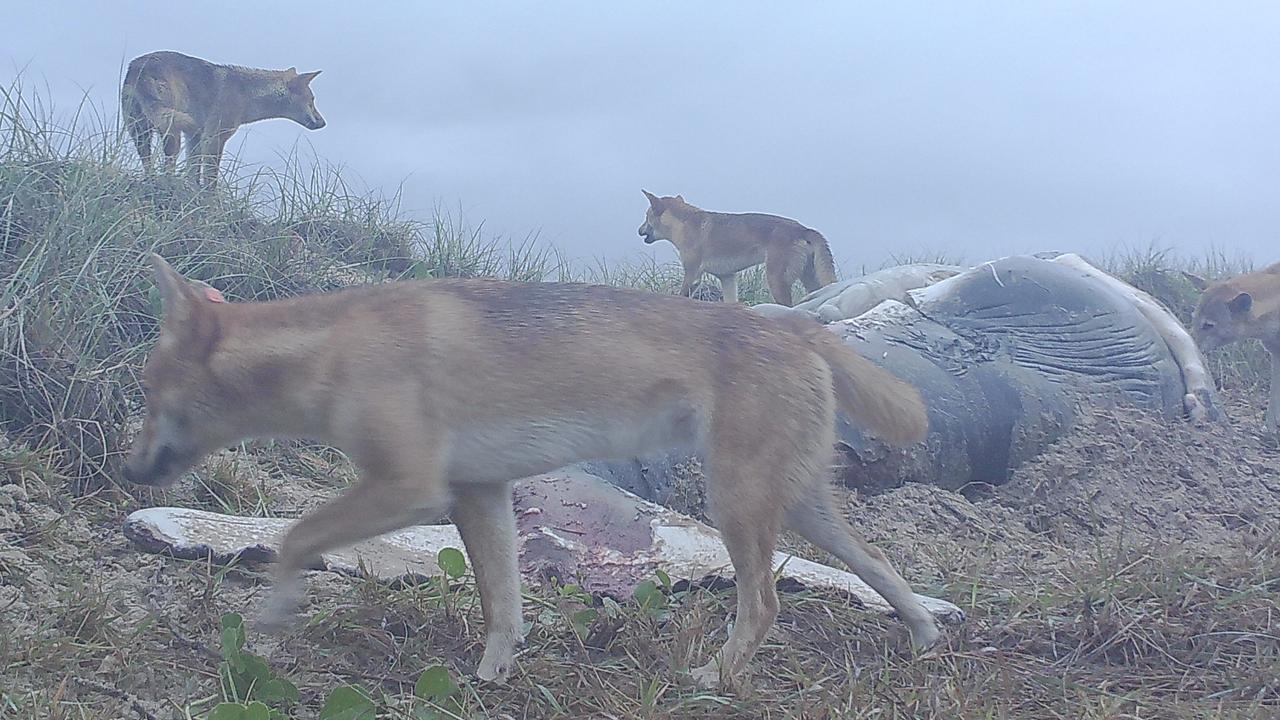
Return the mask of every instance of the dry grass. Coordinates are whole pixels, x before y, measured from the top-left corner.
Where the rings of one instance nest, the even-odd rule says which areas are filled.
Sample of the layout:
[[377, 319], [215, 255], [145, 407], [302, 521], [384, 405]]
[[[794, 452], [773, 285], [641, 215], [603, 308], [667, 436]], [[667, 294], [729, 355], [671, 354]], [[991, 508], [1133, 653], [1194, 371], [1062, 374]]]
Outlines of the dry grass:
[[[680, 673], [722, 643], [733, 590], [693, 589], [658, 617], [632, 603], [606, 604], [594, 620], [574, 628], [582, 597], [548, 588], [529, 593], [524, 608], [530, 637], [510, 685], [499, 687], [462, 682], [462, 717], [628, 717], [1152, 718], [1271, 717], [1280, 710], [1280, 540], [1273, 525], [1254, 528], [1247, 550], [1225, 557], [1169, 542], [1102, 540], [1084, 552], [1061, 550], [1061, 556], [1011, 561], [988, 542], [957, 535], [940, 544], [933, 561], [945, 571], [932, 586], [917, 578], [918, 590], [949, 598], [970, 614], [965, 626], [949, 630], [946, 645], [923, 659], [912, 659], [901, 625], [865, 612], [845, 598], [804, 592], [784, 593], [782, 616], [754, 663], [750, 685], [736, 696], [702, 692], [681, 681]], [[228, 610], [253, 615], [267, 580], [259, 568], [226, 568], [135, 553], [117, 534], [118, 518], [137, 504], [131, 500], [71, 499], [58, 491], [66, 480], [50, 473], [47, 457], [9, 446], [0, 455], [1, 482], [24, 486], [23, 521], [0, 556], [0, 597], [9, 630], [0, 639], [0, 717], [114, 718], [134, 716], [135, 701], [156, 717], [202, 717], [220, 697], [217, 680], [219, 616]], [[311, 717], [336, 684], [357, 684], [374, 698], [387, 717], [411, 717], [414, 681], [423, 668], [442, 662], [461, 680], [481, 651], [478, 601], [469, 577], [444, 593], [438, 583], [401, 587], [312, 573], [305, 622], [284, 642], [251, 635], [250, 647], [302, 690], [293, 717]], [[189, 490], [164, 501], [190, 504]], [[60, 516], [73, 520], [47, 528], [46, 519]]]

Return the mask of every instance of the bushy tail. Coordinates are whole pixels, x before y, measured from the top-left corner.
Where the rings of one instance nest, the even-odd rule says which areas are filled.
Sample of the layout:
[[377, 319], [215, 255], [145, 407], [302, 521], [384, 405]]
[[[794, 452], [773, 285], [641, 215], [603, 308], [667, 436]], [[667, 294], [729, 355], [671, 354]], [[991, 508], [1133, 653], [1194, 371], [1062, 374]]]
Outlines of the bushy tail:
[[901, 446], [913, 444], [924, 439], [928, 430], [928, 415], [923, 399], [916, 388], [894, 376], [846, 346], [833, 334], [803, 319], [789, 318], [787, 322], [810, 341], [811, 347], [831, 368], [839, 407], [854, 421], [888, 443]]
[[806, 288], [810, 290], [836, 282], [836, 272], [832, 255], [828, 244], [824, 237], [816, 231], [812, 231], [809, 238], [810, 254], [806, 262], [802, 280]]

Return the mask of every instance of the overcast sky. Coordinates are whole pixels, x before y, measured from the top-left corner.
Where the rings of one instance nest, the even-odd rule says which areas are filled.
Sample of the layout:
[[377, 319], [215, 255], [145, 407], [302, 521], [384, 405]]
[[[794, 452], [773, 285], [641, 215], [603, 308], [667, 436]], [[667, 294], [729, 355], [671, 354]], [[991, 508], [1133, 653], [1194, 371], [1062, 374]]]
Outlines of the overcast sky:
[[223, 63], [323, 71], [312, 87], [329, 126], [314, 133], [281, 119], [248, 126], [228, 146], [246, 162], [274, 164], [299, 138], [373, 188], [404, 189], [405, 208], [425, 216], [437, 205], [458, 209], [491, 232], [521, 239], [534, 231], [577, 258], [675, 255], [666, 242], [646, 250], [635, 233], [647, 205], [639, 190], [677, 194], [706, 209], [786, 215], [824, 232], [845, 269], [879, 264], [893, 253], [949, 252], [969, 260], [1047, 249], [1105, 253], [1112, 247], [1168, 246], [1196, 254], [1211, 246], [1264, 263], [1280, 257], [1280, 3], [1101, 2], [911, 3], [467, 3], [381, 2], [56, 3], [7, 0], [0, 37], [0, 80], [23, 68], [28, 83], [47, 84], [60, 106], [72, 107], [83, 91], [114, 113], [120, 77], [130, 57], [167, 48]]

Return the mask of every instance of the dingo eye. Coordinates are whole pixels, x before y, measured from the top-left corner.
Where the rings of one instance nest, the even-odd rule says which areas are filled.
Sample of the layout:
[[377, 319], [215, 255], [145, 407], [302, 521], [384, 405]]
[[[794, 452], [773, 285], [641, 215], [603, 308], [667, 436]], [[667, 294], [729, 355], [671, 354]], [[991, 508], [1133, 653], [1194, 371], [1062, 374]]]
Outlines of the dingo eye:
[[1215, 328], [1215, 323], [1211, 321], [1206, 321], [1201, 324], [1201, 328], [1204, 330], [1209, 330]]

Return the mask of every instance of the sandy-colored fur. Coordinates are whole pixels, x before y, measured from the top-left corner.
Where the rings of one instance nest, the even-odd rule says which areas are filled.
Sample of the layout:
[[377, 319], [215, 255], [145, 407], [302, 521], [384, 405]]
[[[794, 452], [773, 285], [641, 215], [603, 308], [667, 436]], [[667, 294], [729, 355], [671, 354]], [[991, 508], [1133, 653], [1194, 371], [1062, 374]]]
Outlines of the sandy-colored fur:
[[921, 441], [928, 427], [919, 393], [842, 345], [833, 335], [811, 324], [769, 321], [737, 305], [702, 303], [630, 290], [574, 284], [514, 284], [484, 280], [400, 282], [269, 303], [226, 303], [176, 274], [163, 260], [153, 257], [166, 314], [160, 338], [144, 369], [147, 417], [126, 461], [125, 476], [133, 482], [166, 485], [210, 451], [247, 437], [305, 437], [338, 446], [354, 460], [362, 477], [348, 492], [292, 526], [280, 549], [277, 586], [270, 604], [274, 617], [288, 616], [300, 594], [299, 572], [311, 558], [332, 548], [451, 513], [475, 567], [488, 639], [477, 673], [483, 679], [505, 678], [522, 630], [511, 481], [587, 459], [624, 457], [679, 446], [700, 447], [706, 455], [712, 511], [735, 566], [738, 589], [737, 619], [719, 655], [693, 673], [702, 682], [731, 682], [739, 677], [779, 610], [770, 561], [778, 532], [786, 525], [840, 558], [893, 605], [920, 647], [939, 637], [933, 619], [878, 550], [864, 542], [843, 518], [828, 483], [837, 405], [872, 433], [899, 444]]
[[241, 125], [271, 118], [288, 118], [312, 130], [324, 127], [325, 121], [316, 109], [310, 84], [320, 71], [298, 74], [295, 67], [280, 71], [216, 64], [175, 52], [161, 51], [140, 56], [130, 63], [121, 90], [122, 117], [146, 170], [150, 173], [153, 134], [162, 137], [166, 172], [173, 172], [183, 137], [186, 141], [188, 174], [196, 181], [210, 188], [215, 185], [225, 144]]
[[687, 203], [682, 196], [662, 197], [643, 191], [650, 204], [645, 220], [638, 231], [647, 244], [666, 239], [676, 246], [684, 272], [682, 294], [688, 297], [704, 272], [714, 275], [721, 281], [725, 302], [737, 302], [736, 273], [761, 263], [765, 263], [767, 281], [775, 302], [788, 307], [793, 305], [792, 286], [799, 279], [808, 293], [836, 281], [836, 272], [828, 243], [821, 234], [791, 219], [760, 213], [735, 214], [706, 211]]
[[1192, 318], [1192, 334], [1199, 346], [1206, 351], [1224, 345], [1248, 339], [1259, 339], [1270, 353], [1272, 364], [1271, 393], [1265, 422], [1271, 431], [1280, 433], [1280, 263], [1276, 263], [1261, 271], [1245, 274], [1215, 283], [1209, 283], [1196, 276], [1188, 274], [1188, 278], [1205, 291]]

